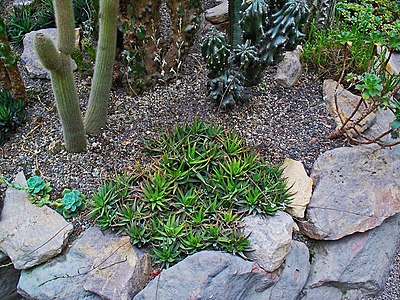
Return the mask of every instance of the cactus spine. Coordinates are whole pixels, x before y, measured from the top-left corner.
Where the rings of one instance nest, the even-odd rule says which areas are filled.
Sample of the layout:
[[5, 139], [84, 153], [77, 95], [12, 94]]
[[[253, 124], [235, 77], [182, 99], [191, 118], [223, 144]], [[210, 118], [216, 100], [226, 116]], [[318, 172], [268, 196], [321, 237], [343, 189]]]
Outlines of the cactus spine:
[[85, 116], [85, 128], [87, 133], [97, 133], [106, 123], [110, 88], [111, 90], [113, 65], [115, 57], [117, 28], [117, 23], [119, 0], [102, 0], [100, 3], [100, 11], [99, 18], [100, 26], [99, 41], [97, 51], [95, 69], [92, 84], [88, 107]]
[[74, 81], [73, 80], [73, 74], [71, 64], [71, 55], [74, 49], [74, 17], [72, 0], [53, 0], [58, 31], [58, 50], [51, 39], [41, 34], [36, 35], [34, 41], [34, 46], [39, 58], [42, 63], [50, 72], [51, 79], [53, 90], [56, 100], [57, 107], [63, 129], [63, 135], [67, 152], [80, 152], [85, 150], [87, 146], [87, 142], [85, 134], [84, 126], [79, 106], [79, 102]]

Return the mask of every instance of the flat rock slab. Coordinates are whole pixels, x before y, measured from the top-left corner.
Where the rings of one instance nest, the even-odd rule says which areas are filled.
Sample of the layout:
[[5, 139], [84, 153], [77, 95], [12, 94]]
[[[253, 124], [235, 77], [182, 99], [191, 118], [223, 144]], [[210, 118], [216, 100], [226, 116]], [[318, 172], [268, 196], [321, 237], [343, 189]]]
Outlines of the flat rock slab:
[[[24, 49], [22, 54], [21, 59], [25, 64], [25, 67], [30, 77], [33, 78], [49, 79], [50, 77], [49, 71], [41, 64], [33, 47], [33, 42], [34, 36], [38, 33], [42, 33], [51, 38], [57, 46], [57, 28], [47, 28], [36, 31], [33, 31], [26, 34], [24, 38], [23, 43]], [[74, 71], [78, 68], [76, 64], [71, 58], [71, 65]]]
[[151, 271], [151, 261], [149, 256], [141, 251], [132, 247], [129, 237], [120, 237], [122, 238], [112, 240], [100, 251], [99, 256], [95, 259], [92, 267], [94, 271], [90, 272], [85, 280], [84, 289], [99, 295], [104, 299], [110, 299], [129, 300], [144, 288], [150, 277]]
[[[341, 84], [336, 91], [337, 82], [333, 80], [329, 79], [323, 81], [323, 97], [326, 102], [327, 107], [328, 111], [334, 119], [339, 128], [342, 124], [342, 120], [349, 118], [356, 107], [361, 97], [353, 94], [349, 90], [344, 89]], [[356, 127], [357, 131], [361, 133], [368, 129], [375, 121], [375, 115], [376, 114], [372, 113], [361, 121]], [[359, 134], [354, 130], [348, 130], [347, 133], [349, 136], [354, 137]], [[335, 93], [337, 98], [337, 103], [339, 111], [339, 115], [337, 112], [335, 102]], [[358, 112], [353, 116], [352, 120], [356, 119], [360, 116], [360, 112]]]
[[259, 216], [248, 216], [243, 219], [244, 234], [249, 236], [250, 247], [253, 251], [246, 252], [246, 256], [259, 264], [261, 268], [268, 272], [272, 272], [279, 268], [283, 262], [291, 247], [292, 241], [292, 236], [293, 228], [296, 226], [291, 216], [284, 212], [279, 212], [274, 216], [265, 217]]
[[293, 198], [286, 211], [293, 216], [297, 218], [304, 218], [306, 208], [310, 201], [312, 195], [313, 181], [307, 174], [302, 163], [288, 158], [286, 158], [283, 164], [284, 171], [283, 172], [283, 176], [287, 178], [287, 185], [291, 187], [290, 192], [294, 194]]
[[[0, 250], [8, 255], [13, 262], [15, 269], [27, 269], [43, 263], [56, 256], [62, 251], [69, 235], [73, 231], [73, 226], [67, 222], [62, 216], [53, 210], [45, 206], [39, 208], [27, 199], [28, 195], [26, 191], [20, 191], [9, 187], [6, 192], [0, 225]], [[21, 185], [26, 185], [26, 180], [22, 172], [15, 177], [15, 183]]]
[[358, 146], [353, 148], [345, 147], [327, 151], [318, 158], [314, 165], [311, 176], [315, 183], [315, 188], [309, 205], [306, 212], [306, 221], [299, 224], [303, 233], [312, 238], [320, 240], [336, 240], [356, 232], [363, 232], [378, 226], [388, 217], [400, 212], [400, 155], [399, 151], [377, 147]]
[[223, 0], [220, 4], [214, 7], [209, 9], [205, 12], [205, 16], [206, 20], [213, 24], [220, 24], [225, 22], [229, 20], [228, 11], [228, 2], [227, 0]]
[[251, 262], [230, 254], [216, 251], [203, 251], [188, 257], [174, 266], [164, 271], [147, 285], [134, 299], [139, 300], [148, 300], [159, 299], [167, 300], [186, 299], [208, 299], [229, 300], [233, 299], [242, 300], [263, 300], [268, 299], [295, 300], [306, 282], [310, 268], [308, 248], [302, 243], [295, 240], [283, 266], [278, 270], [270, 273], [260, 268], [257, 263]]
[[[332, 300], [341, 299], [342, 292], [347, 294], [348, 299], [360, 299], [367, 296], [374, 295], [383, 289], [390, 271], [390, 267], [396, 255], [398, 246], [400, 242], [400, 214], [398, 214], [388, 219], [380, 226], [364, 233], [358, 233], [344, 238], [337, 241], [319, 241], [313, 249], [314, 256], [308, 280], [304, 292], [309, 295], [304, 299], [328, 299]], [[330, 288], [332, 285], [341, 291], [340, 296], [337, 290]]]

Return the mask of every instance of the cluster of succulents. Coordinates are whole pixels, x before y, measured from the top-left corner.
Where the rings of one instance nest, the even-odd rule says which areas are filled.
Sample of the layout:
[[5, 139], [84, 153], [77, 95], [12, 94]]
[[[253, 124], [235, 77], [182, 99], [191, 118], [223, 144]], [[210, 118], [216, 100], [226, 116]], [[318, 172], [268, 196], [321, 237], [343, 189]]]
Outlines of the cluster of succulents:
[[222, 107], [231, 106], [238, 100], [247, 98], [244, 86], [249, 86], [258, 84], [267, 66], [274, 65], [281, 61], [285, 50], [294, 50], [303, 35], [302, 29], [307, 19], [309, 11], [305, 0], [277, 0], [270, 3], [264, 0], [257, 0], [249, 1], [229, 0], [229, 14], [230, 18], [229, 41], [223, 33], [219, 32], [212, 26], [202, 43], [202, 54], [209, 71], [208, 75], [210, 79], [209, 88], [209, 96]]
[[10, 182], [6, 178], [0, 174], [0, 184], [4, 184], [15, 189], [27, 191], [28, 195], [28, 199], [32, 204], [36, 204], [39, 208], [45, 205], [55, 208], [66, 220], [77, 216], [86, 209], [87, 205], [86, 196], [77, 190], [64, 189], [62, 193], [63, 198], [52, 201], [50, 199], [50, 193], [52, 190], [50, 183], [46, 182], [42, 177], [35, 175], [30, 177], [27, 181], [26, 185], [22, 185]]

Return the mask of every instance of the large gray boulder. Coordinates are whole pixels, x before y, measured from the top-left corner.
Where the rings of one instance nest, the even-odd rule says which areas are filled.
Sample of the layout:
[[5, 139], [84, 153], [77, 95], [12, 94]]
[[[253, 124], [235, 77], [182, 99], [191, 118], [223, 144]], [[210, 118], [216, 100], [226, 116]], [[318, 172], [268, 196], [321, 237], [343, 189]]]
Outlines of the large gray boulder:
[[265, 272], [257, 263], [246, 261], [230, 254], [216, 251], [203, 251], [188, 257], [181, 262], [163, 272], [149, 283], [147, 287], [136, 296], [134, 300], [146, 300], [161, 299], [166, 300], [187, 299], [250, 300], [263, 300], [268, 299], [295, 300], [306, 283], [310, 267], [308, 249], [302, 242], [294, 242], [285, 262], [279, 270], [272, 272]]
[[102, 299], [97, 295], [93, 294], [84, 290], [83, 285], [87, 276], [92, 269], [93, 262], [102, 248], [109, 242], [104, 233], [100, 231], [97, 227], [91, 227], [83, 232], [83, 233], [71, 246], [66, 253], [46, 263], [29, 270], [26, 270], [22, 272], [18, 286], [18, 291], [24, 298], [45, 300], [56, 299], [83, 299], [87, 300], [96, 299]]
[[[23, 45], [24, 49], [20, 59], [25, 63], [25, 67], [30, 77], [32, 78], [49, 79], [50, 77], [49, 71], [42, 65], [33, 47], [33, 40], [35, 35], [39, 33], [44, 34], [52, 39], [55, 44], [57, 43], [57, 28], [47, 28], [36, 31], [33, 31], [26, 34], [23, 40]], [[73, 70], [77, 69], [76, 63], [71, 58], [71, 65]]]
[[[26, 269], [43, 263], [56, 256], [62, 251], [73, 228], [62, 216], [53, 210], [45, 206], [39, 207], [32, 203], [27, 199], [28, 195], [26, 191], [17, 190], [13, 188], [8, 188], [6, 192], [2, 214], [0, 222], [0, 250], [8, 255], [13, 262], [15, 269]], [[15, 178], [15, 183], [21, 185], [26, 185], [26, 179], [21, 171]]]
[[274, 284], [277, 279], [268, 277], [266, 272], [259, 267], [256, 263], [249, 262], [231, 254], [214, 251], [203, 251], [188, 257], [179, 263], [164, 271], [149, 283], [146, 288], [136, 295], [135, 300], [154, 299], [172, 300], [179, 299], [216, 299], [220, 300], [243, 299], [254, 299], [264, 291]]
[[321, 286], [316, 288], [308, 290], [305, 289], [300, 297], [301, 300], [316, 300], [321, 299], [338, 300], [342, 300], [343, 298], [343, 294], [341, 290], [333, 286]]
[[326, 152], [319, 157], [315, 163], [311, 175], [315, 183], [315, 188], [309, 205], [306, 212], [306, 222], [300, 222], [300, 226], [303, 232], [310, 237], [316, 239], [335, 240], [356, 232], [363, 232], [378, 226], [388, 217], [400, 212], [400, 155], [399, 151], [374, 147], [357, 146], [352, 148], [339, 148]]
[[269, 292], [264, 294], [265, 298], [260, 299], [267, 299], [292, 300], [296, 300], [299, 294], [307, 281], [310, 269], [309, 256], [309, 250], [305, 244], [297, 241], [293, 241], [290, 251], [286, 257], [283, 267], [283, 269], [278, 282], [267, 291]]
[[[341, 239], [337, 241], [319, 241], [312, 250], [314, 255], [309, 277], [303, 294], [309, 295], [304, 299], [328, 299], [332, 300], [341, 299], [342, 293], [346, 294], [347, 299], [361, 299], [361, 295], [364, 297], [377, 294], [384, 288], [386, 280], [389, 274], [391, 265], [396, 255], [398, 246], [400, 242], [400, 213], [386, 220], [381, 226], [366, 232], [354, 234]], [[336, 289], [339, 289], [340, 294]]]
[[129, 300], [133, 298], [138, 292], [144, 288], [151, 274], [151, 261], [149, 256], [141, 251], [133, 248], [130, 242], [130, 238], [125, 236], [118, 239], [113, 239], [100, 251], [99, 256], [95, 259], [92, 267], [94, 271], [89, 273], [84, 284], [84, 289], [99, 295], [104, 299], [110, 299]]
[[292, 236], [293, 228], [296, 226], [291, 216], [284, 212], [279, 212], [274, 216], [265, 217], [259, 216], [248, 216], [243, 219], [244, 234], [249, 237], [250, 244], [249, 247], [252, 251], [246, 252], [246, 256], [260, 265], [261, 268], [268, 272], [272, 272], [279, 268], [283, 262], [291, 247], [292, 241]]
[[[133, 294], [143, 287], [149, 275], [149, 260], [146, 255], [132, 247], [126, 237], [120, 237], [109, 231], [102, 231], [96, 227], [87, 228], [64, 254], [48, 262], [33, 269], [23, 271], [18, 286], [18, 291], [24, 298], [45, 300], [56, 299], [66, 299], [70, 300], [87, 299], [131, 299]], [[97, 288], [93, 286], [97, 283]]]
[[[375, 123], [364, 132], [364, 134], [372, 138], [375, 138], [379, 136], [390, 129], [391, 123], [395, 118], [395, 117], [392, 111], [388, 110], [381, 109], [376, 112], [376, 114]], [[400, 139], [393, 139], [390, 134], [389, 134], [382, 138], [381, 137], [381, 141], [387, 144], [392, 144], [400, 141]], [[400, 145], [397, 145], [391, 148], [394, 150], [400, 153]]]

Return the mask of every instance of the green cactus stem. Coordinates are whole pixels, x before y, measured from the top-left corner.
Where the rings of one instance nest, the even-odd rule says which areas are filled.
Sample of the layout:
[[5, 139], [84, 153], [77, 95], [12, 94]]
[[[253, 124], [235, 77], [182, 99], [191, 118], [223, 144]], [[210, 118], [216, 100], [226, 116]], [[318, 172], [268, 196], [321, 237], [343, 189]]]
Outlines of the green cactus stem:
[[100, 0], [100, 6], [99, 21], [100, 27], [99, 40], [96, 58], [96, 62], [89, 101], [87, 110], [85, 116], [85, 128], [87, 133], [97, 133], [106, 125], [109, 97], [112, 81], [113, 65], [115, 57], [116, 47], [117, 23], [119, 0]]
[[230, 55], [229, 46], [225, 37], [221, 32], [217, 31], [213, 25], [209, 30], [205, 38], [203, 39], [201, 47], [202, 55], [205, 60], [207, 67], [209, 71], [208, 78], [215, 78], [221, 75], [225, 70], [228, 66], [228, 59]]
[[86, 150], [87, 144], [84, 127], [79, 106], [78, 98], [75, 85], [73, 78], [70, 55], [65, 54], [58, 51], [51, 39], [42, 34], [37, 34], [34, 39], [34, 47], [42, 63], [50, 72], [53, 91], [56, 101], [58, 111], [63, 129], [63, 135], [67, 152], [80, 152]]
[[60, 52], [67, 55], [71, 55], [74, 51], [75, 45], [75, 26], [73, 5], [73, 1], [69, 0], [53, 0], [53, 4], [55, 12], [56, 17], [57, 33], [57, 40], [58, 42], [57, 47]]
[[268, 6], [265, 0], [253, 0], [250, 2], [244, 0], [241, 9], [243, 12], [243, 16], [240, 21], [240, 25], [242, 29], [243, 33], [243, 41], [250, 40], [252, 45], [257, 45], [265, 34], [265, 29], [268, 10]]
[[50, 71], [52, 86], [63, 130], [63, 135], [67, 152], [80, 152], [86, 150], [87, 144], [83, 122], [80, 111], [79, 102], [73, 77], [73, 73], [71, 63], [71, 55], [74, 50], [75, 37], [74, 32], [74, 17], [72, 0], [53, 0], [56, 19], [58, 38], [58, 50], [51, 39], [42, 34], [37, 34], [34, 39], [34, 47], [42, 64]]
[[231, 46], [234, 47], [242, 42], [242, 30], [240, 26], [239, 22], [241, 18], [241, 12], [240, 10], [242, 2], [241, 0], [228, 0], [228, 4], [229, 26], [229, 41]]
[[267, 33], [268, 41], [265, 45], [264, 51], [263, 60], [272, 65], [279, 63], [282, 59], [284, 50], [294, 50], [298, 41], [303, 35], [300, 30], [306, 21], [309, 11], [305, 0], [288, 0], [279, 11], [272, 15], [273, 20], [270, 28]]

